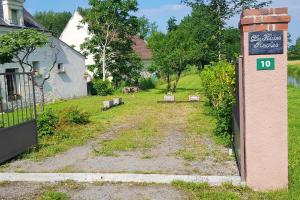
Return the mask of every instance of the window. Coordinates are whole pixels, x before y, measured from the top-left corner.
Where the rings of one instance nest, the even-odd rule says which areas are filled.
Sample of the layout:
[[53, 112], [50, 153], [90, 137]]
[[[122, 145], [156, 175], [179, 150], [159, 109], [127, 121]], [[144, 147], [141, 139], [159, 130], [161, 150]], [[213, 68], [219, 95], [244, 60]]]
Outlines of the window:
[[58, 73], [64, 73], [65, 71], [63, 64], [64, 63], [59, 63], [57, 69], [58, 69]]
[[40, 76], [41, 75], [40, 72], [40, 65], [39, 61], [33, 61], [32, 63], [33, 69], [35, 76]]
[[18, 25], [19, 24], [18, 19], [18, 11], [19, 10], [11, 9], [11, 24]]
[[17, 78], [15, 74], [13, 74], [17, 72], [17, 69], [6, 69], [6, 73], [9, 73], [6, 76], [6, 82], [8, 98], [10, 99], [12, 97], [16, 96], [18, 92]]

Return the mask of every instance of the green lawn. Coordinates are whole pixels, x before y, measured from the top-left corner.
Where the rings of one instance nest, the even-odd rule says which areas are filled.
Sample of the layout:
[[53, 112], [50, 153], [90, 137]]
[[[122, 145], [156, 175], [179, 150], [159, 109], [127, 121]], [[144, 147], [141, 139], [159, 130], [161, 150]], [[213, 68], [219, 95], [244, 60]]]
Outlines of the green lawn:
[[289, 87], [289, 142], [289, 174], [290, 188], [291, 198], [294, 199], [299, 199], [300, 195], [300, 88], [297, 88]]

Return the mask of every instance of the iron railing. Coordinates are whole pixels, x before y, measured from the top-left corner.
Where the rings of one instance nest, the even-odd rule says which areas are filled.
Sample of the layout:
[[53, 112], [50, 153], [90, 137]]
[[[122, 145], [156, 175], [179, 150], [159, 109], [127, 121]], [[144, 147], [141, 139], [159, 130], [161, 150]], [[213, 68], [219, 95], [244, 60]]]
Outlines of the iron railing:
[[0, 128], [5, 128], [22, 124], [27, 122], [36, 120], [37, 116], [36, 109], [35, 89], [34, 82], [34, 77], [33, 73], [28, 73], [0, 73], [0, 118]]

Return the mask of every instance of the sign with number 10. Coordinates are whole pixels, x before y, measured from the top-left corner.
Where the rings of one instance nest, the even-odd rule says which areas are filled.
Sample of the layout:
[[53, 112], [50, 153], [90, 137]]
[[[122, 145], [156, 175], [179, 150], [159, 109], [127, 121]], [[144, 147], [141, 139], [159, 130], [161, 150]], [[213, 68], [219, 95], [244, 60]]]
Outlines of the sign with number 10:
[[263, 70], [275, 70], [275, 59], [273, 58], [258, 58], [257, 61], [257, 69], [258, 71]]

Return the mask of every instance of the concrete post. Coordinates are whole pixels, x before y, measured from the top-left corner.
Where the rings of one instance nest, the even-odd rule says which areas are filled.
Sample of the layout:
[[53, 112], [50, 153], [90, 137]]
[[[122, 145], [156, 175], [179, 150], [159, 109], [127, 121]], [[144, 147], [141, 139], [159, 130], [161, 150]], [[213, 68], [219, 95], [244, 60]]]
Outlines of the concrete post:
[[241, 53], [242, 63], [239, 67], [240, 97], [240, 105], [241, 137], [242, 154], [241, 158], [242, 166], [242, 175], [248, 186], [256, 190], [270, 190], [288, 188], [288, 135], [287, 102], [287, 36], [288, 24], [290, 20], [287, 8], [268, 8], [266, 9], [252, 9], [246, 10], [242, 13], [240, 22], [241, 36]]

